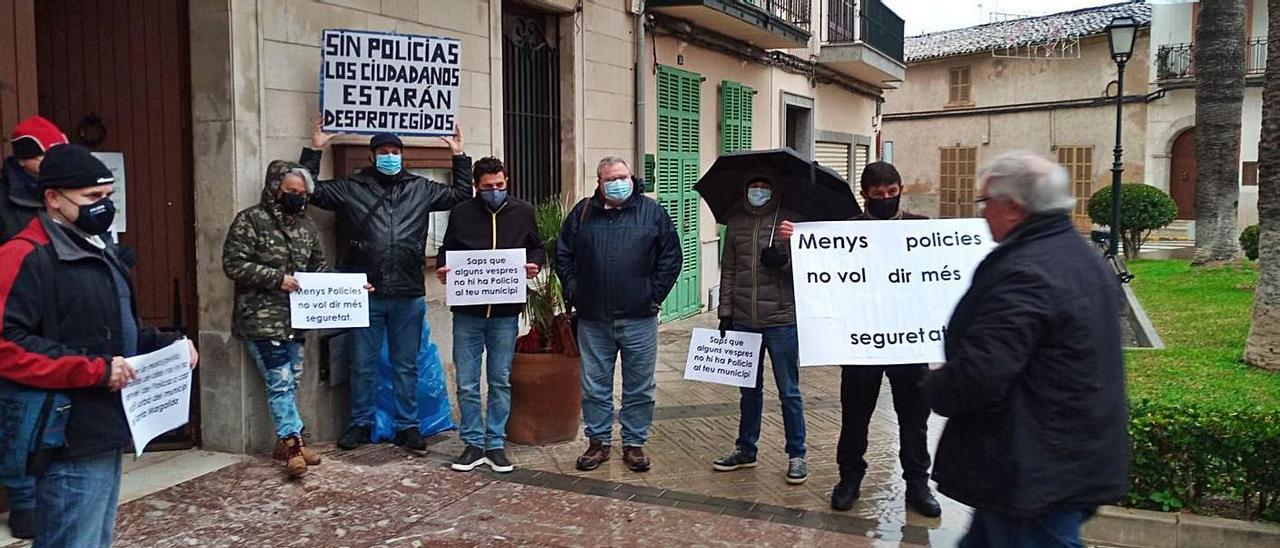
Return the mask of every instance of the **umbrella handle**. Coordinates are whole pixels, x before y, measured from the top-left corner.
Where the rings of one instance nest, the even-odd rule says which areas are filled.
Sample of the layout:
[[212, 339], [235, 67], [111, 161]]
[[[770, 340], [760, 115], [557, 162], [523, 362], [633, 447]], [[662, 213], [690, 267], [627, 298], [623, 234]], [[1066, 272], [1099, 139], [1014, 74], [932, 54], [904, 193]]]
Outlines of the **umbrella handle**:
[[772, 224], [769, 242], [769, 245], [771, 248], [774, 242], [774, 238], [778, 224], [778, 217], [781, 207], [780, 203], [776, 209]]

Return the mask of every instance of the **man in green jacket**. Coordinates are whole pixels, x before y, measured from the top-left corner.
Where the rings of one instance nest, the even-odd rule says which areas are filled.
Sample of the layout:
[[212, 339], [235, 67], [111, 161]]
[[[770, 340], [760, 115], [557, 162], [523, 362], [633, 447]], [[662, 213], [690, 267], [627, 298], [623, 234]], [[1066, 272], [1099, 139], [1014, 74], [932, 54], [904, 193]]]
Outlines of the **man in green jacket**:
[[[786, 241], [776, 233], [779, 222], [795, 220], [796, 215], [783, 208], [777, 192], [769, 178], [757, 177], [748, 181], [744, 189], [744, 210], [729, 221], [722, 254], [719, 315], [721, 331], [730, 330], [760, 333], [771, 361], [782, 408], [788, 458], [787, 483], [800, 485], [808, 478], [805, 457], [805, 425], [802, 399], [799, 386], [798, 349], [794, 294], [789, 251]], [[757, 441], [760, 435], [763, 406], [763, 362], [755, 386], [741, 388], [739, 433], [735, 449], [712, 464], [716, 471], [729, 471], [756, 466]]]

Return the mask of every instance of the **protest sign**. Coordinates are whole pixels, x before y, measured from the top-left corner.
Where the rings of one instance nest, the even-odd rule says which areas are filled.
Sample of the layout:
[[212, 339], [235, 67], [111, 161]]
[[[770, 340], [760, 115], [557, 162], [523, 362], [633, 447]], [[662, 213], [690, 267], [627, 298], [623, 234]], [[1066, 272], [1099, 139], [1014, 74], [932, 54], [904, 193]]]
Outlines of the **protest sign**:
[[189, 420], [192, 382], [190, 344], [188, 340], [184, 338], [164, 348], [148, 354], [125, 359], [138, 376], [121, 390], [121, 399], [130, 428], [136, 454], [140, 456], [148, 443], [158, 436], [186, 424]]
[[507, 249], [471, 251], [446, 251], [446, 262], [450, 268], [447, 277], [446, 304], [450, 306], [520, 303], [526, 302], [526, 249]]
[[301, 289], [290, 294], [291, 326], [296, 329], [332, 329], [369, 327], [369, 301], [368, 292], [364, 287], [367, 282], [365, 274], [319, 273], [294, 273]]
[[957, 302], [968, 288], [974, 270], [994, 245], [985, 221], [978, 219], [954, 219], [946, 220], [864, 221], [800, 223], [791, 241], [792, 261], [801, 365], [883, 365], [943, 362], [946, 325]]
[[743, 387], [754, 387], [757, 382], [757, 377], [762, 356], [762, 334], [727, 330], [722, 338], [718, 330], [702, 328], [695, 328], [692, 332], [684, 379], [694, 380]]
[[454, 133], [460, 99], [461, 43], [459, 39], [340, 29], [326, 29], [322, 36], [321, 98], [324, 130], [329, 132], [366, 134], [389, 132], [405, 135], [450, 135]]

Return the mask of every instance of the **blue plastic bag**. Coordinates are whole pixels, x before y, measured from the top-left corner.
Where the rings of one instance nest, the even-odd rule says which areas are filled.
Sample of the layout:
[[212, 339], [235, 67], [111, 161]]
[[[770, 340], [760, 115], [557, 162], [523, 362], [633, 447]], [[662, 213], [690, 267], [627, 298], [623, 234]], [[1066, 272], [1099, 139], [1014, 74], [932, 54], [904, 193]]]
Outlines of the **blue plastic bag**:
[[[424, 317], [418, 358], [417, 409], [421, 434], [425, 437], [456, 428], [452, 415], [442, 362], [437, 347], [431, 340], [430, 322]], [[394, 390], [392, 384], [392, 366], [389, 359], [388, 345], [384, 335], [377, 371], [374, 423], [371, 441], [378, 442], [393, 440], [395, 434], [394, 419]]]

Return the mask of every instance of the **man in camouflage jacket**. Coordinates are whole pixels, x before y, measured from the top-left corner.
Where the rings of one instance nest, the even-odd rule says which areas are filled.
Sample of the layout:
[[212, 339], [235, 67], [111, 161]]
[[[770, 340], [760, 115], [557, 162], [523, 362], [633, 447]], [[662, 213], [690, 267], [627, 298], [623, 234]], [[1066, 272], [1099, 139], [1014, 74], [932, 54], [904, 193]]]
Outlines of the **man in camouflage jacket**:
[[238, 213], [228, 232], [223, 249], [223, 271], [235, 282], [233, 334], [242, 340], [264, 379], [273, 420], [279, 439], [276, 457], [287, 461], [287, 471], [292, 478], [304, 475], [307, 466], [320, 464], [320, 456], [306, 448], [301, 438], [302, 424], [297, 408], [295, 394], [303, 360], [303, 337], [291, 328], [289, 293], [301, 289], [293, 273], [328, 270], [316, 226], [305, 214], [307, 198], [315, 188], [309, 171], [296, 162], [275, 160], [268, 167], [260, 203]]

